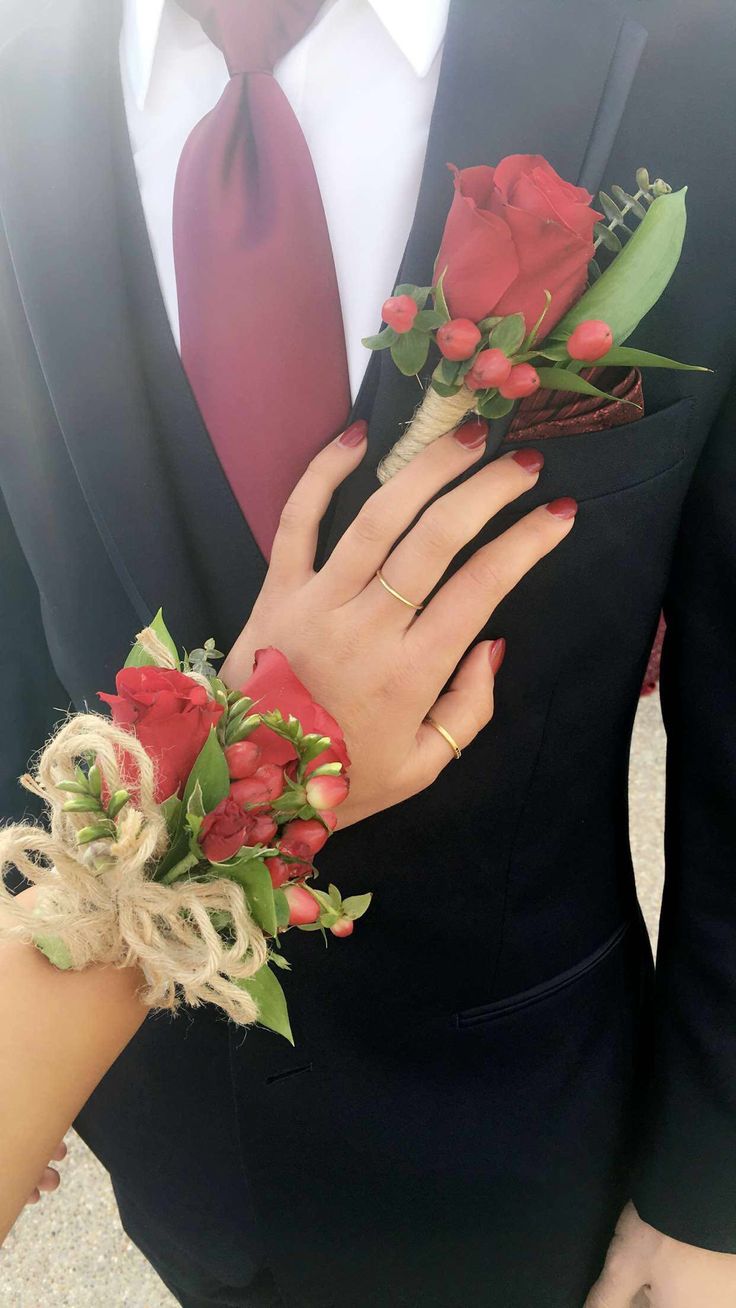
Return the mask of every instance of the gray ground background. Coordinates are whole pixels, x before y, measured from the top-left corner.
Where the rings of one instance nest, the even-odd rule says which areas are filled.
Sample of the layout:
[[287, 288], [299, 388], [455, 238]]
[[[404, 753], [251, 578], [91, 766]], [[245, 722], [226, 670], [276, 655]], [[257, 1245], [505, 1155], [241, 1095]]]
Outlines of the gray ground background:
[[[121, 1229], [106, 1173], [73, 1132], [69, 1138], [69, 1157], [61, 1166], [63, 1177], [61, 1190], [25, 1212], [0, 1253], [0, 1305], [10, 1308], [175, 1308], [175, 1301]], [[664, 777], [664, 737], [657, 697], [642, 701], [635, 731], [630, 790], [631, 796], [632, 846], [642, 904], [651, 932], [655, 930], [661, 896]]]

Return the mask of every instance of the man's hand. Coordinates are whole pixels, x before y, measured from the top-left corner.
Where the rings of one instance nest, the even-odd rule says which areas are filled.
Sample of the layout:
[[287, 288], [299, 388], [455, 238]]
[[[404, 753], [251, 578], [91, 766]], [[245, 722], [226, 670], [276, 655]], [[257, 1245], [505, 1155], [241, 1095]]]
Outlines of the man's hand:
[[[57, 1189], [60, 1183], [60, 1173], [48, 1164], [44, 1169], [35, 1186], [27, 1200], [27, 1205], [33, 1205], [39, 1201], [42, 1193], [48, 1193]], [[50, 1162], [61, 1162], [67, 1155], [67, 1147], [63, 1141], [52, 1152]]]
[[733, 1308], [736, 1303], [736, 1255], [718, 1253], [683, 1243], [661, 1233], [643, 1221], [631, 1203], [624, 1209], [611, 1242], [603, 1271], [586, 1300], [585, 1308], [657, 1308]]

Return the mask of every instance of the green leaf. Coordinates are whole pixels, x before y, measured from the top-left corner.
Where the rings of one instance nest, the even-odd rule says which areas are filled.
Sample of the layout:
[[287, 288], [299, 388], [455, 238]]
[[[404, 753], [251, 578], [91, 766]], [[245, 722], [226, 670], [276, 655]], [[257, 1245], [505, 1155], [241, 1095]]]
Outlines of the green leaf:
[[60, 970], [68, 970], [72, 968], [73, 964], [71, 955], [67, 945], [60, 939], [48, 936], [39, 936], [34, 938], [33, 944], [44, 954], [54, 967]]
[[433, 375], [434, 378], [445, 386], [453, 386], [459, 383], [460, 377], [460, 366], [459, 362], [449, 360], [443, 357], [438, 364]]
[[251, 978], [237, 981], [238, 985], [249, 993], [258, 1006], [258, 1023], [282, 1036], [293, 1045], [294, 1041], [289, 1020], [286, 1001], [281, 984], [266, 963]]
[[422, 287], [411, 284], [400, 284], [394, 289], [393, 296], [407, 295], [414, 299], [419, 309], [423, 309], [432, 291], [432, 287]]
[[194, 816], [202, 819], [205, 815], [201, 782], [197, 780], [193, 790], [187, 801], [186, 808], [187, 816]]
[[482, 334], [486, 334], [494, 327], [498, 324], [503, 321], [503, 316], [496, 315], [492, 315], [482, 319], [477, 325]]
[[591, 319], [601, 319], [610, 325], [616, 345], [623, 343], [663, 294], [679, 262], [687, 223], [685, 201], [687, 187], [678, 192], [662, 195], [655, 199], [643, 220], [624, 249], [555, 328], [553, 334], [555, 339], [566, 339], [579, 323]]
[[490, 420], [503, 418], [514, 408], [515, 400], [505, 398], [495, 391], [489, 398], [481, 400], [477, 405], [479, 413], [484, 417]]
[[362, 339], [362, 344], [370, 350], [381, 350], [389, 348], [396, 343], [400, 335], [392, 328], [387, 326], [377, 334], [368, 336]]
[[588, 266], [588, 277], [591, 284], [595, 283], [601, 277], [601, 269], [596, 259], [592, 259]]
[[543, 322], [549, 310], [552, 300], [552, 296], [549, 290], [545, 289], [544, 293], [545, 297], [545, 305], [535, 324], [523, 343], [524, 350], [528, 350], [534, 345]]
[[525, 338], [526, 330], [525, 320], [523, 314], [517, 313], [503, 318], [490, 332], [490, 347], [498, 348], [511, 357], [520, 348]]
[[594, 234], [596, 238], [605, 248], [614, 253], [619, 253], [622, 249], [622, 243], [618, 236], [604, 224], [599, 222], [594, 225]]
[[161, 805], [170, 841], [174, 838], [181, 827], [181, 819], [182, 803], [177, 795], [172, 795]]
[[425, 363], [428, 355], [430, 344], [430, 338], [428, 334], [413, 330], [400, 336], [398, 340], [391, 350], [392, 359], [402, 374], [409, 376], [417, 375]]
[[329, 898], [332, 906], [339, 910], [342, 905], [342, 897], [340, 891], [334, 884], [330, 884], [329, 889]]
[[623, 221], [623, 215], [622, 211], [613, 199], [604, 192], [600, 190], [599, 195], [599, 201], [605, 215], [608, 220], [614, 222], [619, 222]]
[[[157, 613], [149, 625], [174, 659], [176, 667], [179, 668], [179, 652], [164, 622], [162, 608]], [[125, 668], [132, 667], [155, 666], [155, 660], [136, 642], [132, 648], [124, 666]]]
[[274, 901], [277, 923], [278, 927], [288, 928], [290, 912], [289, 904], [283, 889], [279, 888], [274, 891]]
[[630, 195], [617, 185], [611, 187], [613, 198], [624, 208], [628, 207], [629, 212], [632, 212], [640, 221], [645, 218], [647, 210], [639, 201], [636, 197]]
[[442, 326], [446, 322], [446, 318], [439, 310], [429, 309], [424, 309], [418, 313], [414, 321], [413, 329], [428, 332], [434, 330]]
[[444, 280], [446, 269], [443, 269], [442, 273], [436, 282], [433, 288], [433, 292], [435, 307], [444, 317], [444, 321], [449, 321], [451, 317], [444, 292]]
[[452, 397], [458, 394], [461, 388], [460, 383], [452, 386], [445, 385], [436, 380], [432, 380], [431, 385], [432, 389], [439, 395], [444, 398]]
[[[614, 401], [615, 397], [601, 390], [577, 374], [564, 369], [551, 367], [553, 368], [538, 368], [538, 372], [541, 384], [543, 388], [565, 392], [592, 395]], [[632, 407], [640, 408], [639, 404]], [[627, 403], [633, 402], [623, 401]]]
[[709, 368], [698, 365], [688, 365], [669, 358], [634, 348], [614, 346], [606, 355], [596, 361], [596, 366], [613, 366], [667, 368], [692, 371], [713, 372]]
[[370, 906], [373, 897], [371, 893], [360, 895], [347, 898], [343, 902], [342, 908], [344, 915], [352, 920], [356, 920], [364, 915]]
[[250, 910], [254, 919], [266, 934], [276, 937], [278, 924], [273, 887], [268, 869], [261, 859], [248, 856], [238, 858], [233, 862], [211, 864], [216, 874], [235, 881], [243, 887]]
[[567, 345], [562, 343], [556, 344], [549, 342], [545, 342], [536, 352], [540, 357], [551, 360], [555, 362], [565, 362], [569, 360], [569, 355]]
[[211, 728], [207, 739], [195, 762], [184, 791], [183, 802], [185, 811], [196, 787], [199, 783], [202, 798], [203, 812], [210, 813], [229, 792], [230, 782], [228, 766], [223, 750], [218, 740], [215, 728]]

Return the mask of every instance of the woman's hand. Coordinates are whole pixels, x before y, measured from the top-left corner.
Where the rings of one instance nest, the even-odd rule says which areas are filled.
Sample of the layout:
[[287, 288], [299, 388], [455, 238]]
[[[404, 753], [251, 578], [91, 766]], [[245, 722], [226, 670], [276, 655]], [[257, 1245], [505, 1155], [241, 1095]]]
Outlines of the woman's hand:
[[[311, 693], [341, 724], [352, 759], [350, 796], [339, 810], [339, 826], [347, 826], [427, 788], [454, 755], [446, 740], [425, 720], [430, 713], [463, 749], [492, 718], [494, 678], [505, 650], [502, 641], [484, 642], [466, 652], [496, 608], [518, 581], [571, 531], [577, 506], [567, 499], [534, 510], [492, 542], [482, 547], [420, 608], [439, 583], [455, 557], [502, 508], [536, 485], [544, 456], [528, 449], [503, 456], [436, 500], [438, 493], [482, 458], [488, 425], [473, 419], [433, 444], [368, 500], [318, 573], [313, 568], [320, 522], [338, 485], [356, 468], [366, 450], [366, 424], [356, 423], [315, 457], [284, 508], [266, 581], [245, 627], [222, 668], [226, 684], [239, 688], [250, 674], [256, 649], [272, 645], [282, 650]], [[380, 567], [386, 583], [412, 603], [408, 606], [386, 590], [375, 574]]]
[[49, 1165], [45, 1166], [34, 1188], [26, 1201], [28, 1207], [39, 1202], [42, 1193], [49, 1193], [54, 1191], [58, 1188], [61, 1179], [58, 1171], [50, 1166], [50, 1162], [61, 1162], [66, 1156], [68, 1151], [65, 1143], [61, 1141], [51, 1153]]

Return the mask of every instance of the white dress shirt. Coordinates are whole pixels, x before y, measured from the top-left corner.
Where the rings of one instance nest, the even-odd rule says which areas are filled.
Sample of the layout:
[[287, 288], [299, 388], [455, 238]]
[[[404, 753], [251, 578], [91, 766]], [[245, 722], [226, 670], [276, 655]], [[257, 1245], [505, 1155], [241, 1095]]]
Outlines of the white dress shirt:
[[[379, 329], [381, 303], [390, 294], [412, 224], [436, 90], [449, 0], [334, 0], [324, 6], [306, 35], [275, 67], [275, 75], [296, 114], [310, 150], [321, 191], [333, 250], [344, 320], [352, 392], [355, 396], [370, 357], [360, 338]], [[228, 81], [224, 58], [199, 25], [172, 0], [125, 0], [120, 52], [123, 93], [138, 182], [163, 298], [177, 345], [179, 334], [172, 231], [174, 181], [180, 154], [191, 129], [216, 104]]]

